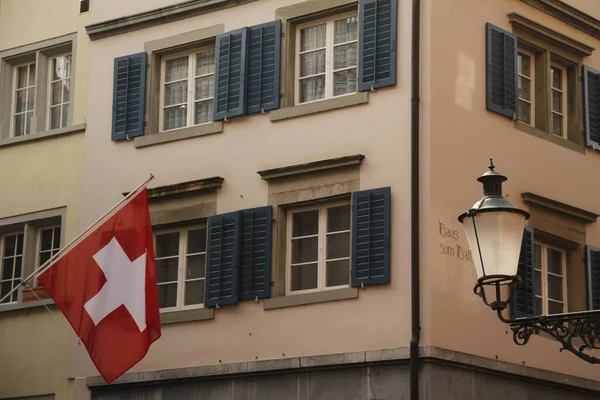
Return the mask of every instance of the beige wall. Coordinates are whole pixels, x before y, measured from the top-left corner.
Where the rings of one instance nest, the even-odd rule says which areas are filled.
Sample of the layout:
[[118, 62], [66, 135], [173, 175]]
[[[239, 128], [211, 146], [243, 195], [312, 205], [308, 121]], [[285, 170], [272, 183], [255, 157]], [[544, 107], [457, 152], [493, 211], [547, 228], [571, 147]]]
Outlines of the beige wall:
[[[84, 158], [83, 209], [80, 228], [88, 224], [151, 173], [157, 177], [153, 187], [212, 176], [225, 177], [224, 187], [217, 192], [217, 212], [221, 213], [268, 204], [268, 185], [256, 172], [260, 170], [360, 153], [366, 156], [360, 170], [360, 189], [391, 186], [393, 223], [392, 284], [361, 290], [357, 299], [264, 311], [262, 303], [246, 302], [216, 310], [214, 320], [163, 326], [163, 336], [152, 346], [148, 355], [133, 370], [152, 370], [180, 367], [259, 360], [406, 346], [410, 338], [409, 319], [410, 295], [408, 278], [410, 254], [409, 173], [409, 105], [410, 71], [409, 64], [410, 10], [408, 2], [399, 2], [398, 86], [369, 93], [369, 104], [277, 122], [270, 122], [269, 116], [260, 114], [233, 118], [225, 124], [223, 133], [143, 148], [135, 148], [132, 142], [115, 143], [110, 140], [113, 62], [115, 57], [143, 51], [144, 43], [220, 23], [225, 23], [225, 31], [274, 20], [276, 8], [294, 4], [293, 0], [255, 2], [204, 15], [92, 42], [91, 60], [90, 107], [95, 112], [89, 115]], [[97, 375], [85, 354], [72, 348], [69, 376]], [[95, 3], [94, 13], [114, 12], [115, 2]]]
[[[69, 240], [78, 233], [77, 219], [80, 196], [84, 133], [77, 133], [50, 139], [25, 142], [16, 145], [0, 147], [0, 185], [3, 189], [0, 201], [0, 218], [7, 217], [61, 207], [66, 207], [65, 239]], [[0, 380], [0, 398], [55, 393], [58, 400], [71, 398], [71, 384], [66, 378], [67, 341], [70, 328], [58, 310], [54, 309], [55, 315], [42, 308], [0, 313]], [[88, 23], [89, 14], [79, 15], [79, 2], [75, 0], [42, 1], [24, 0], [0, 0], [0, 52], [6, 50], [77, 32], [77, 58], [74, 79], [75, 91], [72, 97], [74, 104], [73, 124], [85, 123], [87, 95], [89, 40], [83, 27]]]
[[[439, 253], [439, 244], [467, 249], [467, 242], [457, 217], [481, 197], [481, 186], [475, 179], [486, 170], [488, 158], [493, 157], [498, 170], [509, 177], [503, 192], [515, 205], [528, 209], [521, 201], [521, 192], [531, 192], [600, 214], [599, 185], [600, 153], [589, 150], [582, 154], [532, 136], [514, 128], [514, 123], [508, 119], [487, 111], [485, 105], [485, 23], [489, 22], [506, 30], [511, 30], [507, 14], [515, 12], [595, 48], [592, 56], [585, 59], [587, 65], [600, 69], [600, 41], [518, 0], [503, 1], [485, 0], [432, 0], [431, 87], [430, 135], [429, 152], [431, 164], [429, 190], [431, 201], [431, 216], [426, 220], [428, 232], [422, 250], [428, 254], [430, 273], [425, 284], [431, 288], [431, 345], [598, 380], [598, 369], [566, 351], [559, 353], [558, 341], [536, 336], [524, 347], [515, 346], [508, 325], [502, 324], [472, 291], [476, 278], [473, 263]], [[587, 226], [587, 244], [600, 246], [600, 226], [595, 223]], [[440, 222], [460, 235], [458, 241], [440, 236], [438, 226]], [[590, 13], [598, 0], [580, 0]]]

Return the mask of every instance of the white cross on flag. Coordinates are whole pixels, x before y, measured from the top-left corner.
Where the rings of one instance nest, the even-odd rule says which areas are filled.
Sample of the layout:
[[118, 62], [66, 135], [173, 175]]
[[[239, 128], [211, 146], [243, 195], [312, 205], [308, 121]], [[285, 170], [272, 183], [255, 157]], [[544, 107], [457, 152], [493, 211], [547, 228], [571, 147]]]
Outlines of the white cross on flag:
[[146, 354], [151, 344], [161, 336], [154, 251], [146, 188], [144, 188], [103, 223], [71, 249], [51, 264], [38, 278], [43, 287], [47, 290], [83, 342], [92, 360], [105, 380], [110, 383], [140, 361]]

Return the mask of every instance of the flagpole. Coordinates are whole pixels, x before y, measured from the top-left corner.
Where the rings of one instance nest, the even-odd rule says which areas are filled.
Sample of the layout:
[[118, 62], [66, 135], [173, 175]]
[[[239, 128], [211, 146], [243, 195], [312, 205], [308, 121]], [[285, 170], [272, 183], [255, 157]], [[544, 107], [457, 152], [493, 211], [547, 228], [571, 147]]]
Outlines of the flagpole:
[[80, 242], [85, 236], [87, 234], [98, 225], [117, 211], [132, 197], [138, 193], [150, 183], [155, 177], [150, 173], [150, 177], [125, 196], [116, 204], [76, 237], [68, 244], [59, 250], [48, 260], [30, 274], [4, 296], [0, 300], [0, 307], [3, 301], [8, 298], [13, 293], [28, 282], [34, 276], [43, 272], [50, 267], [51, 264], [59, 259], [68, 250]]

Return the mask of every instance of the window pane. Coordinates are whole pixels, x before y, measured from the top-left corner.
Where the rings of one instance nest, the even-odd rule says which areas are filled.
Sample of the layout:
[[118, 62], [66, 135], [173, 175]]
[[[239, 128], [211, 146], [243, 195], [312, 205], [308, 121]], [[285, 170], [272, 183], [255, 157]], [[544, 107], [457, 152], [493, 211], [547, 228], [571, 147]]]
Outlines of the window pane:
[[350, 232], [334, 234], [327, 235], [327, 259], [333, 259], [338, 258], [349, 257], [350, 251]]
[[188, 56], [180, 58], [167, 60], [165, 64], [165, 82], [170, 82], [176, 80], [186, 79], [188, 76]]
[[157, 278], [157, 282], [170, 282], [178, 280], [178, 257], [156, 260]]
[[27, 92], [26, 90], [18, 90], [15, 94], [15, 113], [17, 113], [22, 112], [26, 110], [27, 100], [26, 98]]
[[559, 136], [563, 136], [563, 117], [559, 115], [553, 114], [552, 115], [552, 133]]
[[55, 228], [54, 228], [53, 249], [58, 249], [60, 248], [60, 244], [61, 228], [59, 227]]
[[557, 68], [553, 67], [551, 68], [552, 82], [552, 87], [559, 89], [562, 89], [562, 70], [561, 70]]
[[323, 99], [325, 94], [325, 75], [314, 77], [301, 80], [301, 84], [300, 102], [304, 102], [316, 100]]
[[[0, 297], [4, 297], [12, 288], [12, 283], [13, 282], [9, 281], [8, 282], [4, 282], [0, 283]], [[3, 303], [6, 303], [11, 302], [16, 300], [16, 296], [13, 294], [8, 298], [3, 301]]]
[[52, 248], [53, 238], [53, 229], [43, 229], [41, 233], [40, 250], [49, 250]]
[[356, 92], [356, 84], [357, 80], [356, 73], [356, 68], [352, 69], [334, 73], [334, 96], [343, 95], [343, 94], [352, 93]]
[[70, 98], [70, 80], [64, 80], [62, 81], [63, 91], [63, 102], [69, 102]]
[[205, 267], [206, 257], [203, 253], [202, 255], [187, 256], [187, 269], [185, 279], [204, 278], [205, 276]]
[[163, 130], [167, 130], [180, 128], [186, 126], [187, 118], [187, 107], [182, 108], [181, 106], [175, 106], [164, 109], [164, 113]]
[[53, 63], [52, 80], [58, 80], [67, 78], [71, 76], [71, 56], [70, 55], [64, 56], [57, 57], [53, 59]]
[[326, 43], [326, 24], [319, 25], [307, 28], [301, 30], [301, 51], [305, 51], [320, 48], [325, 47]]
[[535, 276], [534, 287], [534, 294], [540, 296], [542, 295], [541, 284], [542, 286], [541, 276], [541, 272], [536, 270], [534, 272]]
[[313, 261], [317, 261], [318, 257], [318, 237], [310, 237], [312, 238], [296, 239], [292, 241], [292, 262], [293, 264], [309, 262]]
[[562, 102], [563, 93], [552, 90], [552, 110], [557, 112], [561, 112], [561, 114], [563, 109]]
[[205, 227], [200, 229], [197, 229], [188, 231], [188, 235], [187, 252], [188, 254], [204, 252], [206, 251], [206, 235], [207, 231]]
[[61, 106], [50, 107], [50, 129], [54, 129], [62, 127], [61, 126]]
[[14, 279], [21, 278], [22, 256], [19, 256], [15, 258], [14, 270], [15, 268], [14, 275]]
[[563, 295], [562, 288], [563, 282], [562, 278], [552, 275], [548, 275], [548, 297], [551, 299], [563, 301]]
[[318, 233], [318, 228], [319, 210], [312, 210], [310, 211], [298, 212], [293, 214], [292, 221], [293, 226], [292, 233], [292, 237], [296, 237], [303, 236], [313, 235]]
[[562, 269], [563, 256], [562, 252], [554, 249], [548, 248], [547, 251], [547, 257], [548, 271], [555, 274], [562, 275], [563, 267]]
[[531, 75], [531, 65], [530, 67], [531, 61], [530, 56], [526, 55], [522, 53], [519, 53], [518, 58], [518, 67], [519, 73], [528, 77], [532, 76]]
[[21, 136], [25, 134], [25, 121], [26, 117], [25, 114], [20, 114], [15, 116], [14, 125], [14, 136]]
[[540, 297], [536, 297], [534, 300], [534, 308], [535, 310], [539, 310], [539, 313], [542, 313], [543, 311], [542, 304], [542, 300]]
[[528, 78], [519, 77], [518, 84], [519, 82], [519, 97], [527, 100], [531, 100], [531, 82]]
[[334, 69], [338, 69], [355, 66], [357, 65], [357, 43], [352, 43], [350, 44], [338, 46], [334, 48]]
[[63, 103], [62, 110], [62, 125], [60, 126], [64, 127], [67, 126], [68, 110], [68, 105], [64, 104]]
[[51, 105], [54, 105], [62, 103], [62, 88], [63, 84], [61, 80], [56, 82], [51, 83]]
[[29, 67], [29, 71], [28, 86], [35, 86], [36, 64], [30, 64]]
[[158, 285], [158, 290], [159, 304], [159, 308], [172, 307], [176, 306], [177, 298], [177, 284], [170, 284]]
[[18, 234], [17, 237], [16, 241], [17, 245], [17, 249], [16, 254], [19, 255], [23, 254], [23, 247], [24, 235], [22, 234]]
[[294, 266], [291, 267], [291, 291], [313, 289], [317, 288], [317, 284], [318, 268], [317, 264], [308, 264], [310, 265]]
[[27, 104], [26, 102], [27, 111], [32, 111], [34, 107], [35, 97], [35, 88], [32, 87], [27, 89]]
[[340, 261], [327, 262], [326, 281], [326, 287], [345, 285], [349, 284], [349, 260], [338, 260]]
[[16, 235], [10, 235], [4, 237], [4, 257], [11, 256], [15, 255], [16, 245]]
[[537, 244], [534, 244], [534, 267], [537, 269], [541, 269], [541, 246]]
[[195, 83], [195, 100], [202, 100], [214, 96], [214, 77], [213, 75], [201, 78], [196, 78]]
[[204, 290], [205, 280], [197, 280], [199, 281], [186, 282], [185, 287], [184, 305], [202, 304], [204, 299]]
[[41, 252], [39, 256], [39, 266], [43, 265], [46, 262], [51, 258], [51, 252], [49, 251], [45, 252]]
[[326, 69], [326, 55], [325, 50], [319, 50], [313, 52], [302, 54], [300, 57], [300, 77], [308, 76], [325, 73]]
[[213, 73], [215, 72], [215, 54], [214, 50], [210, 50], [197, 54], [196, 59], [196, 76], [198, 76]]
[[213, 99], [209, 100], [201, 101], [195, 103], [195, 124], [200, 124], [204, 123], [211, 122], [213, 118]]
[[348, 230], [350, 229], [350, 205], [345, 205], [343, 206], [328, 208], [327, 212], [328, 214], [327, 228], [327, 232], [334, 232]]
[[26, 66], [22, 66], [17, 69], [17, 88], [22, 88], [27, 87], [28, 67]]
[[519, 120], [525, 123], [529, 124], [533, 123], [531, 121], [531, 104], [521, 100], [519, 100], [519, 107], [518, 112]]
[[2, 274], [1, 279], [4, 280], [8, 280], [12, 279], [13, 276], [14, 258], [7, 258], [3, 260], [2, 265]]
[[342, 20], [335, 21], [334, 26], [334, 43], [336, 44], [350, 41], [357, 40], [358, 26], [358, 19], [355, 15]]
[[173, 232], [171, 233], [156, 235], [156, 256], [157, 258], [161, 257], [174, 256], [179, 254], [179, 232]]
[[26, 125], [25, 126], [25, 130], [24, 134], [28, 134], [30, 133], [31, 125], [33, 117], [33, 112], [27, 112], [25, 115], [25, 121]]
[[172, 105], [177, 104], [187, 103], [187, 93], [188, 81], [181, 81], [179, 82], [173, 83], [165, 85], [164, 102], [164, 107]]
[[564, 308], [563, 304], [551, 301], [550, 300], [548, 304], [549, 310], [549, 314], [555, 314], [562, 313], [564, 312]]

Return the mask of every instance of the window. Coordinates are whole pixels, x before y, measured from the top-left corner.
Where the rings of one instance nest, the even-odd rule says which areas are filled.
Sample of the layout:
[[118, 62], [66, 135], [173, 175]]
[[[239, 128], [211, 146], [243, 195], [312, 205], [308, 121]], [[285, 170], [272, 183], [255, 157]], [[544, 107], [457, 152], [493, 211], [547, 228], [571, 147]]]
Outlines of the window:
[[566, 252], [562, 249], [539, 242], [535, 242], [534, 249], [534, 272], [536, 275], [534, 290], [536, 305], [535, 309], [539, 310], [545, 315], [567, 312], [567, 300], [566, 291], [567, 287], [566, 278]]
[[323, 206], [294, 210], [288, 213], [288, 274], [288, 293], [292, 294], [319, 291], [348, 286], [350, 269], [350, 228], [351, 210], [349, 204], [340, 203]]
[[343, 17], [325, 21], [314, 22], [297, 26], [296, 42], [297, 53], [296, 66], [297, 76], [295, 93], [297, 93], [296, 103], [305, 103], [355, 93], [357, 89], [358, 31], [358, 18], [355, 12]]
[[534, 91], [532, 90], [534, 86], [534, 79], [533, 75], [534, 67], [534, 58], [530, 53], [523, 51], [519, 51], [518, 56], [518, 118], [520, 121], [529, 125], [533, 125], [534, 117], [534, 109], [533, 105], [534, 99]]
[[164, 131], [212, 122], [213, 117], [214, 76], [215, 70], [215, 52], [213, 47], [199, 50], [189, 54], [165, 57], [162, 62], [161, 91], [161, 120], [160, 125]]
[[[38, 229], [37, 246], [37, 260], [35, 264], [35, 268], [38, 268], [48, 261], [53, 255], [57, 253], [60, 248], [61, 234], [61, 230], [60, 226], [55, 226], [53, 227]], [[39, 282], [35, 278], [33, 285], [35, 287], [40, 287]]]
[[[0, 298], [6, 296], [14, 287], [18, 285], [21, 279], [22, 265], [23, 263], [24, 233], [11, 233], [0, 237], [0, 241], [2, 260], [0, 267]], [[9, 298], [5, 299], [3, 303], [12, 303], [17, 301], [18, 297], [18, 291], [14, 291]]]
[[68, 120], [67, 121], [70, 99], [71, 63], [72, 56], [69, 54], [51, 58], [49, 62], [50, 77], [49, 78], [49, 99], [48, 128], [51, 129], [61, 128], [67, 126]]
[[567, 113], [566, 107], [567, 109], [566, 94], [567, 89], [566, 78], [566, 73], [565, 69], [556, 65], [552, 65], [551, 70], [551, 132], [556, 135], [564, 138], [566, 133]]
[[12, 129], [12, 136], [22, 136], [31, 133], [31, 126], [33, 119], [35, 101], [36, 67], [35, 63], [24, 64], [14, 67], [14, 76], [13, 80], [14, 84]]
[[206, 255], [206, 227], [190, 227], [183, 229], [159, 232], [155, 234], [155, 253], [158, 285], [159, 307], [166, 310], [176, 310], [201, 307], [204, 302]]

